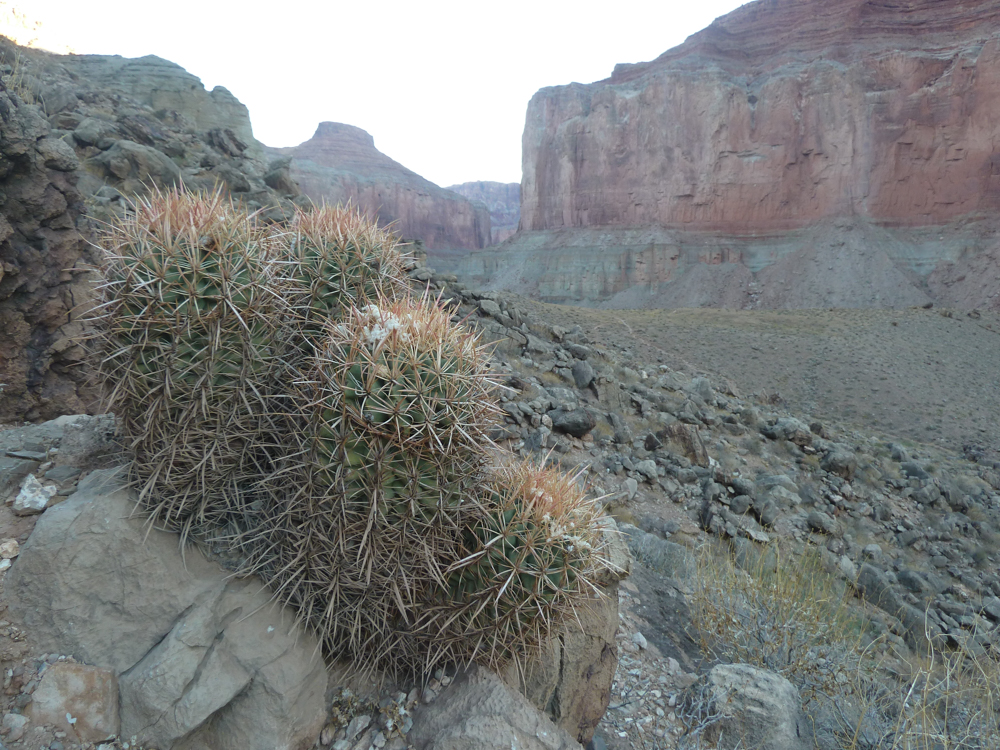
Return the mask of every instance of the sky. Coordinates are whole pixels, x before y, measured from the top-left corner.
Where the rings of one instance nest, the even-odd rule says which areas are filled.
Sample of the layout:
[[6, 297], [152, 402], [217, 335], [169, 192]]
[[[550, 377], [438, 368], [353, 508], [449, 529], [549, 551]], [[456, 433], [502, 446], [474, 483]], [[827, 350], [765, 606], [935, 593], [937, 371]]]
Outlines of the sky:
[[542, 87], [606, 79], [616, 63], [649, 61], [742, 3], [738, 0], [669, 0], [628, 2], [543, 0], [491, 2], [437, 0], [398, 2], [273, 0], [269, 3], [174, 0], [154, 3], [149, 0], [13, 0], [12, 4], [40, 23], [39, 45], [52, 49], [67, 45], [78, 53], [115, 54], [132, 57], [154, 54], [179, 64], [209, 87], [224, 86], [248, 107], [255, 136], [268, 146], [294, 146], [310, 138], [321, 120], [348, 123], [370, 132], [379, 150], [440, 186], [478, 180], [521, 181], [521, 139], [528, 100]]

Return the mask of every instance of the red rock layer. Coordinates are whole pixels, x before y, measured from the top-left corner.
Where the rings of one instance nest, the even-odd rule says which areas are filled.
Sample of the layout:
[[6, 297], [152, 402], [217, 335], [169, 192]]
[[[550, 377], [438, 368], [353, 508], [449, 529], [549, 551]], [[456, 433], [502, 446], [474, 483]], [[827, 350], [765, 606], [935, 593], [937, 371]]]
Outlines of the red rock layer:
[[854, 216], [889, 225], [931, 225], [1000, 210], [1000, 157], [996, 148], [1000, 118], [1000, 0], [757, 0], [724, 17], [677, 48], [646, 64], [618, 67], [611, 79], [588, 85], [575, 84], [540, 90], [529, 103], [524, 138], [521, 228], [531, 230], [568, 227], [657, 225], [737, 234], [778, 231], [811, 225], [826, 218]]

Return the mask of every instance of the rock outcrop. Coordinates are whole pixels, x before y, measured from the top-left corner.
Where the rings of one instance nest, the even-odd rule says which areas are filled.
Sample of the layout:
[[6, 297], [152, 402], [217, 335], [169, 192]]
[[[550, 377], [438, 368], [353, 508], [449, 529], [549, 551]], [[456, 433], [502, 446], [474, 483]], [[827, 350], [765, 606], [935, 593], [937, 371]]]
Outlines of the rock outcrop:
[[507, 690], [500, 678], [487, 670], [474, 666], [451, 683], [435, 703], [417, 711], [409, 740], [419, 750], [504, 750], [517, 747], [527, 750], [571, 750], [581, 747], [570, 735], [543, 716], [522, 697]]
[[292, 157], [291, 174], [306, 195], [315, 201], [351, 203], [378, 220], [381, 225], [389, 225], [405, 239], [419, 239], [430, 250], [460, 249], [471, 250], [485, 248], [490, 244], [490, 216], [486, 207], [435, 185], [377, 150], [371, 135], [359, 128], [341, 123], [322, 122], [310, 140], [294, 147], [270, 150], [273, 154]]
[[[830, 303], [851, 306], [894, 306], [923, 295], [982, 307], [1000, 305], [1000, 297], [983, 295], [967, 280], [981, 257], [991, 276], [998, 272], [996, 215], [1000, 206], [1000, 169], [994, 150], [995, 124], [1000, 113], [1000, 1], [956, 3], [914, 0], [904, 3], [874, 3], [863, 0], [759, 0], [742, 6], [652, 62], [620, 66], [603, 82], [543, 88], [529, 102], [524, 135], [521, 229], [556, 233], [547, 240], [519, 239], [501, 253], [530, 254], [530, 272], [555, 264], [541, 258], [554, 246], [598, 244], [598, 233], [606, 230], [659, 228], [680, 233], [662, 245], [665, 255], [678, 257], [664, 269], [633, 269], [631, 256], [658, 243], [608, 247], [602, 266], [618, 266], [619, 276], [601, 289], [573, 290], [573, 283], [594, 283], [573, 271], [558, 272], [558, 294], [537, 293], [542, 299], [599, 302], [634, 287], [645, 287], [641, 306], [675, 306], [692, 302], [670, 287], [695, 285], [713, 306], [794, 307], [824, 302], [804, 292], [798, 278], [784, 286], [781, 271], [761, 272], [781, 263], [799, 269], [825, 262], [829, 247], [846, 240], [840, 224], [886, 234], [887, 244], [851, 250], [852, 262], [891, 262], [896, 280], [909, 279], [906, 295], [858, 289]], [[699, 246], [731, 250], [720, 259], [732, 278], [702, 284], [686, 274], [719, 276], [719, 256], [688, 251]], [[747, 296], [752, 280], [760, 287], [760, 299]], [[819, 243], [807, 230], [827, 227]], [[654, 276], [651, 288], [642, 274]]]
[[24, 103], [19, 96], [0, 85], [0, 422], [53, 417], [68, 411], [79, 412], [89, 408], [95, 395], [85, 384], [85, 375], [79, 366], [84, 352], [73, 340], [81, 331], [79, 306], [91, 296], [87, 267], [93, 260], [87, 241], [76, 227], [84, 208], [76, 177], [79, 161], [73, 149], [57, 135], [38, 108]]
[[296, 627], [294, 614], [273, 604], [270, 593], [255, 579], [232, 579], [227, 571], [192, 547], [182, 554], [176, 535], [148, 529], [141, 518], [131, 518], [135, 496], [122, 489], [114, 470], [91, 472], [72, 496], [43, 514], [6, 581], [10, 612], [30, 630], [37, 645], [110, 671], [118, 680], [121, 734], [162, 748], [248, 748], [298, 750], [312, 746], [325, 721], [327, 674], [314, 636]]
[[488, 181], [478, 181], [449, 186], [447, 189], [460, 194], [472, 201], [478, 201], [486, 205], [490, 212], [491, 226], [491, 244], [495, 245], [509, 238], [517, 231], [520, 217], [520, 183], [504, 183]]
[[96, 395], [88, 386], [80, 340], [94, 282], [87, 268], [95, 262], [91, 247], [96, 221], [106, 221], [122, 211], [129, 198], [150, 188], [183, 184], [194, 189], [224, 188], [251, 210], [261, 210], [266, 221], [289, 217], [298, 192], [284, 162], [266, 163], [262, 145], [254, 140], [246, 108], [222, 87], [207, 92], [198, 79], [173, 63], [152, 56], [136, 59], [95, 55], [59, 55], [18, 47], [0, 37], [0, 63], [18, 62], [19, 74], [0, 94], [0, 399], [0, 422], [43, 419], [92, 409]]

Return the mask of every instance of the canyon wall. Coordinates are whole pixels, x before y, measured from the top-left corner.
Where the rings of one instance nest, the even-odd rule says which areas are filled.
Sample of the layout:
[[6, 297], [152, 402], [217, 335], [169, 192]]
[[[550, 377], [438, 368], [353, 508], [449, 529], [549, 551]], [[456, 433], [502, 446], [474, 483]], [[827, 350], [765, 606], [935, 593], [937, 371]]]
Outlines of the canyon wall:
[[[611, 78], [590, 85], [575, 84], [542, 89], [529, 101], [524, 134], [521, 230], [571, 234], [558, 242], [586, 243], [596, 229], [658, 227], [712, 237], [753, 245], [822, 224], [835, 233], [838, 219], [848, 219], [852, 225], [892, 229], [888, 258], [919, 292], [934, 298], [943, 263], [973, 263], [964, 235], [976, 235], [978, 252], [994, 245], [991, 222], [1000, 207], [1000, 0], [891, 0], [759, 0], [743, 6], [649, 63], [617, 66]], [[907, 228], [938, 227], [954, 239], [904, 250]], [[608, 298], [579, 298], [568, 276], [560, 295], [568, 300], [598, 304]], [[539, 240], [517, 237], [512, 241], [522, 255]], [[811, 248], [781, 241], [791, 255]], [[774, 305], [793, 304], [791, 297], [771, 294]], [[957, 269], [948, 276], [954, 281], [965, 273]], [[858, 247], [862, 255], [880, 248]], [[933, 244], [942, 254], [928, 256]]]
[[341, 123], [322, 122], [312, 138], [296, 147], [276, 149], [270, 151], [292, 158], [291, 173], [305, 195], [317, 202], [350, 202], [406, 239], [420, 239], [430, 251], [446, 249], [481, 249], [490, 245], [490, 215], [485, 205], [474, 203], [452, 191], [441, 188], [376, 150], [372, 136], [362, 129]]
[[517, 231], [520, 218], [520, 183], [504, 183], [489, 181], [478, 181], [449, 186], [447, 189], [457, 193], [472, 201], [484, 203], [490, 212], [491, 226], [491, 244], [498, 244], [509, 238]]

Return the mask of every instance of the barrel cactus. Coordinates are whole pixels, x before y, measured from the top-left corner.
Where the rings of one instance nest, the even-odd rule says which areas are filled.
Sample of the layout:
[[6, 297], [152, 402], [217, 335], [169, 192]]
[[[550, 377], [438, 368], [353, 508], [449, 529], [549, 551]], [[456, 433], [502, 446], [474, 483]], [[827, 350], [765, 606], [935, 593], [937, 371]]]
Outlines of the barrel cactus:
[[286, 279], [286, 296], [295, 316], [291, 344], [310, 354], [321, 339], [328, 320], [338, 318], [353, 307], [362, 307], [377, 300], [405, 298], [410, 293], [403, 271], [404, 257], [394, 236], [351, 207], [322, 205], [308, 210], [298, 210], [288, 229], [281, 234], [279, 245], [278, 273]]
[[500, 668], [510, 660], [525, 656], [542, 643], [554, 625], [573, 613], [575, 607], [600, 594], [594, 581], [604, 565], [604, 538], [596, 522], [602, 512], [596, 502], [587, 498], [576, 477], [507, 457], [495, 468], [481, 488], [477, 517], [463, 529], [456, 560], [446, 573], [446, 587], [438, 593], [438, 608], [428, 607], [423, 620], [443, 623], [439, 630], [430, 626], [436, 641], [449, 644], [449, 653]]
[[572, 478], [505, 457], [489, 438], [499, 414], [487, 348], [433, 299], [409, 297], [395, 238], [351, 209], [324, 206], [298, 213], [288, 229], [263, 228], [220, 194], [204, 195], [175, 190], [153, 193], [104, 235], [103, 299], [98, 311], [99, 372], [108, 384], [108, 403], [134, 456], [131, 472], [152, 522], [198, 536], [229, 537], [247, 561], [320, 636], [330, 657], [349, 657], [366, 670], [426, 674], [441, 662], [478, 660], [495, 667], [530, 652], [560, 620], [597, 592], [592, 580], [602, 563], [596, 509]]
[[244, 485], [253, 481], [263, 457], [259, 436], [272, 434], [266, 425], [270, 409], [264, 386], [275, 360], [273, 347], [283, 296], [276, 290], [270, 260], [272, 240], [248, 215], [220, 194], [196, 194], [177, 189], [138, 199], [129, 215], [104, 231], [102, 303], [97, 309], [98, 372], [108, 387], [107, 408], [117, 414], [121, 431], [135, 458], [130, 467], [141, 500], [155, 523], [185, 532], [214, 529], [245, 510]]
[[329, 323], [323, 345], [310, 370], [292, 387], [297, 444], [274, 474], [267, 513], [270, 519], [259, 538], [255, 557], [258, 571], [321, 632], [330, 654], [362, 656], [370, 668], [409, 670], [427, 667], [429, 654], [412, 630], [432, 592], [444, 584], [443, 561], [457, 547], [460, 531], [475, 515], [476, 490], [486, 461], [487, 433], [497, 417], [487, 353], [471, 334], [450, 324], [449, 314], [427, 298], [367, 305]]

